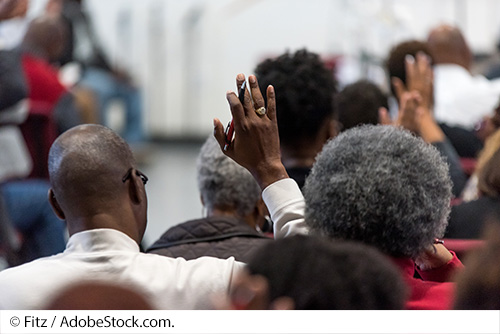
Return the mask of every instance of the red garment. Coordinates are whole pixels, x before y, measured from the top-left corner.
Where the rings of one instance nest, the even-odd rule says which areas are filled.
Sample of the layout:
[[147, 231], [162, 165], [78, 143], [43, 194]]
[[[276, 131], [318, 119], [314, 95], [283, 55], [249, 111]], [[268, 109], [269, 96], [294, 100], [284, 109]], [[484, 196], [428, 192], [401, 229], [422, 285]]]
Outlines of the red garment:
[[28, 86], [29, 110], [28, 118], [20, 127], [33, 161], [33, 170], [29, 177], [48, 178], [47, 161], [50, 147], [57, 136], [57, 127], [53, 115], [54, 109], [59, 100], [67, 91], [65, 87], [60, 83], [56, 69], [43, 59], [26, 53], [22, 55], [22, 65]]
[[[454, 252], [450, 252], [453, 254], [453, 259], [445, 265], [435, 269], [423, 271], [417, 269], [412, 259], [404, 258], [393, 258], [394, 263], [399, 267], [410, 290], [410, 297], [406, 304], [406, 309], [413, 310], [452, 310], [455, 285], [451, 280], [452, 275], [458, 270], [464, 267]], [[413, 277], [416, 270], [422, 279]]]
[[41, 58], [25, 53], [22, 57], [22, 63], [29, 89], [30, 113], [43, 114], [50, 116], [55, 106], [63, 94], [67, 92], [66, 88], [60, 83], [57, 70], [51, 66], [48, 62]]

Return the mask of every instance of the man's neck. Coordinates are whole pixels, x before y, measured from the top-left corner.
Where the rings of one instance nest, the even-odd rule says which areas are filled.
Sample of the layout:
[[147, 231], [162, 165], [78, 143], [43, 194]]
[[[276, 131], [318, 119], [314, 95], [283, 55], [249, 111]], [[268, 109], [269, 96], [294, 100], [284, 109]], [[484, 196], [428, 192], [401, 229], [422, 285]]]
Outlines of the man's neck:
[[113, 215], [102, 213], [89, 216], [71, 217], [67, 217], [67, 227], [70, 236], [76, 233], [89, 230], [105, 228], [119, 231], [127, 235], [139, 244], [142, 238], [139, 234], [136, 227], [137, 225], [135, 221], [131, 218], [127, 219], [127, 218], [120, 219]]
[[313, 145], [310, 147], [297, 147], [291, 148], [281, 147], [281, 158], [283, 165], [287, 168], [306, 167], [310, 168], [314, 164], [316, 156], [321, 150], [322, 146], [317, 145]]

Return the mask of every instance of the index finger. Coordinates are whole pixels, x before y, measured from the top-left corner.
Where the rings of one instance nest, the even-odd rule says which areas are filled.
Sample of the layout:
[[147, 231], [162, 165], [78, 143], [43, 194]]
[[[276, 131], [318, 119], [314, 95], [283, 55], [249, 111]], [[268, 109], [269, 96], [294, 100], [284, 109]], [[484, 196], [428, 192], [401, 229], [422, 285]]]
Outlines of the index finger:
[[226, 94], [226, 98], [229, 104], [231, 113], [234, 121], [235, 121], [235, 124], [238, 124], [245, 120], [245, 114], [243, 106], [240, 101], [237, 95], [232, 91], [228, 91]]
[[409, 90], [413, 90], [413, 83], [415, 67], [415, 58], [411, 55], [409, 54], [405, 56], [405, 61], [406, 81], [406, 85]]

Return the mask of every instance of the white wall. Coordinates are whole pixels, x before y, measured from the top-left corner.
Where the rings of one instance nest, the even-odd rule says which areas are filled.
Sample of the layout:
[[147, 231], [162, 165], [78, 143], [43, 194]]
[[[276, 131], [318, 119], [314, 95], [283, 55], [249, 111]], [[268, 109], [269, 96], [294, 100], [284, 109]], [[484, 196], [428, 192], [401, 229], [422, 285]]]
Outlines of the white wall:
[[[213, 116], [227, 122], [230, 117], [225, 98], [226, 89], [234, 89], [234, 76], [240, 72], [250, 74], [257, 63], [265, 57], [279, 54], [288, 49], [292, 51], [304, 47], [326, 56], [344, 55], [345, 66], [340, 72], [342, 84], [356, 79], [362, 74], [358, 63], [361, 52], [368, 54], [375, 63], [383, 59], [392, 45], [404, 39], [413, 38], [424, 38], [431, 27], [443, 22], [454, 23], [462, 28], [474, 51], [491, 51], [500, 31], [500, 0], [236, 0], [105, 0], [88, 0], [87, 5], [94, 18], [99, 34], [114, 62], [123, 66], [130, 67], [145, 95], [145, 117], [150, 133], [165, 136], [205, 136], [211, 132]], [[367, 75], [383, 83], [383, 72], [376, 68]]]

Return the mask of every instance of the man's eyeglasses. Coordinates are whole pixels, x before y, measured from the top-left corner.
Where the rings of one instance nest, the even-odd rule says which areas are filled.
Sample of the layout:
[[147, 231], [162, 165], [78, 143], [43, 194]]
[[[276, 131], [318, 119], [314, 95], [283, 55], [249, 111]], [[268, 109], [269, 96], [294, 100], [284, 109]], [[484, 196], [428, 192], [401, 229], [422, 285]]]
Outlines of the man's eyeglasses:
[[[144, 174], [138, 170], [135, 170], [136, 174], [136, 175], [140, 177], [144, 185], [146, 185], [148, 181], [148, 177]], [[131, 178], [132, 172], [134, 169], [135, 168], [130, 168], [122, 179], [123, 184], [124, 183], [129, 179]]]

